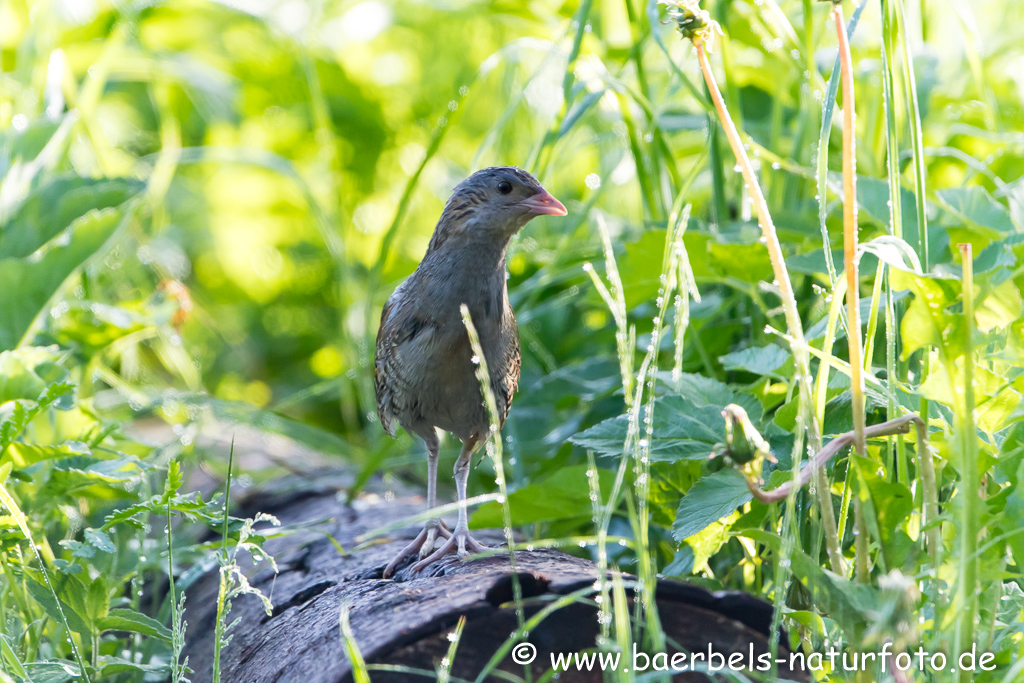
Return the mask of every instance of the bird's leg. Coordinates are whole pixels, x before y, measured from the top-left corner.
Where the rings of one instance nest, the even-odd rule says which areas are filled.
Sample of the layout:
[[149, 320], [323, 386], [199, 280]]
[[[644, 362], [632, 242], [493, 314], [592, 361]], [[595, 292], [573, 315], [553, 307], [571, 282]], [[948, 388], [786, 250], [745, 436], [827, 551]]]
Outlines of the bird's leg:
[[[411, 554], [416, 553], [422, 558], [430, 554], [433, 550], [438, 535], [447, 539], [451, 537], [451, 532], [441, 519], [435, 517], [427, 522], [416, 538], [394, 557], [384, 570], [383, 578], [388, 579], [400, 563]], [[436, 505], [436, 479], [440, 445], [435, 432], [431, 430], [423, 435], [428, 456], [427, 509], [432, 510]]]
[[[425, 539], [419, 550], [419, 555], [421, 559], [429, 555], [433, 550], [438, 535], [446, 539], [451, 537], [451, 532], [439, 517], [435, 517], [427, 522], [425, 527], [426, 533]], [[436, 445], [432, 448], [428, 443], [428, 471], [427, 494], [427, 510], [433, 510], [436, 506], [436, 484], [439, 453]]]
[[466, 501], [467, 497], [467, 485], [473, 453], [476, 449], [477, 439], [473, 437], [465, 443], [454, 468], [454, 475], [456, 483], [457, 500], [459, 504], [458, 518], [454, 535], [458, 545], [458, 553], [460, 557], [467, 555], [467, 546], [471, 552], [481, 552], [487, 548], [469, 536], [468, 523], [468, 517]]
[[409, 572], [417, 572], [449, 554], [457, 553], [459, 557], [463, 557], [472, 552], [484, 552], [487, 548], [478, 542], [469, 535], [468, 524], [468, 516], [466, 504], [468, 478], [472, 456], [478, 442], [478, 438], [474, 436], [465, 441], [460, 455], [455, 464], [454, 471], [459, 509], [458, 520], [454, 531], [443, 546], [428, 557], [413, 565]]

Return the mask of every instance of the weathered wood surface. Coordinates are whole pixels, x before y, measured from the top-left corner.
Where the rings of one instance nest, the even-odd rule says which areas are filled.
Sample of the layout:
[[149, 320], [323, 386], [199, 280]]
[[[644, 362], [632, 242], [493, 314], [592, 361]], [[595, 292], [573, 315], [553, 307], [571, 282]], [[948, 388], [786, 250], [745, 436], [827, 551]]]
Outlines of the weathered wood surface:
[[[338, 683], [352, 679], [340, 636], [339, 613], [343, 603], [349, 604], [351, 625], [360, 650], [369, 664], [400, 665], [432, 673], [451, 645], [447, 637], [462, 614], [468, 619], [451, 673], [454, 677], [473, 680], [516, 625], [508, 556], [495, 556], [468, 562], [449, 557], [415, 578], [402, 569], [392, 581], [380, 578], [387, 562], [416, 532], [409, 527], [367, 548], [342, 556], [324, 535], [306, 531], [269, 541], [266, 547], [278, 560], [279, 574], [262, 567], [250, 575], [250, 582], [272, 598], [273, 615], [267, 616], [256, 596], [237, 597], [228, 621], [239, 619], [230, 644], [222, 655], [222, 680], [228, 683]], [[657, 601], [666, 634], [686, 649], [706, 651], [710, 643], [719, 653], [767, 651], [771, 607], [742, 593], [712, 593], [693, 586], [668, 580], [658, 582]], [[284, 525], [332, 519], [324, 525], [345, 548], [355, 547], [357, 536], [422, 511], [422, 499], [410, 496], [388, 501], [375, 494], [363, 495], [348, 507], [340, 502], [336, 489], [320, 480], [320, 485], [289, 493], [251, 494], [235, 514], [262, 511], [276, 515]], [[590, 562], [552, 550], [517, 553], [517, 566], [529, 617], [555, 597], [595, 583], [596, 569]], [[549, 668], [549, 653], [582, 651], [593, 647], [598, 628], [594, 604], [576, 603], [549, 616], [528, 636], [539, 652], [533, 670], [535, 677]], [[194, 683], [210, 682], [218, 586], [217, 571], [210, 571], [188, 589], [186, 618], [189, 624], [186, 647]], [[383, 671], [370, 671], [374, 681], [430, 680], [421, 676]], [[602, 681], [600, 673], [569, 673], [561, 675], [561, 681]], [[524, 669], [506, 657], [500, 668], [522, 675]], [[490, 545], [500, 545], [501, 535], [482, 533], [477, 538]], [[685, 674], [674, 680], [708, 680], [699, 674]]]

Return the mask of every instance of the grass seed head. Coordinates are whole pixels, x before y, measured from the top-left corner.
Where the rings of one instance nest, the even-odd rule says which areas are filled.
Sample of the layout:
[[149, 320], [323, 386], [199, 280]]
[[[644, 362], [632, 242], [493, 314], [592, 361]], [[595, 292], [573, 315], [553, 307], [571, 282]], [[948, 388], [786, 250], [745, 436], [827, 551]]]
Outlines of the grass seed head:
[[660, 0], [661, 4], [667, 5], [669, 17], [677, 23], [677, 28], [683, 37], [693, 42], [705, 44], [708, 51], [712, 53], [715, 34], [724, 35], [718, 22], [714, 21], [707, 10], [701, 9], [697, 0]]

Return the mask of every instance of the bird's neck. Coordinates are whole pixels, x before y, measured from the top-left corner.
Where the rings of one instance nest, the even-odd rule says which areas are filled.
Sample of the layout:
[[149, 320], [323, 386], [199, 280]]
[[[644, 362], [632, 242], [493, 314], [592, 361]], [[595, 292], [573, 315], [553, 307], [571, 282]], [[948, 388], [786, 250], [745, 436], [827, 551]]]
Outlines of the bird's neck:
[[428, 251], [422, 262], [422, 267], [433, 275], [449, 281], [474, 283], [481, 287], [504, 287], [505, 279], [505, 258], [509, 240], [500, 241], [452, 240], [446, 243], [442, 249]]
[[474, 319], [499, 316], [507, 299], [505, 259], [508, 241], [489, 241], [485, 243], [457, 240], [450, 240], [445, 243], [443, 249], [429, 250], [416, 272], [423, 297], [421, 304], [428, 307], [454, 302], [467, 304]]

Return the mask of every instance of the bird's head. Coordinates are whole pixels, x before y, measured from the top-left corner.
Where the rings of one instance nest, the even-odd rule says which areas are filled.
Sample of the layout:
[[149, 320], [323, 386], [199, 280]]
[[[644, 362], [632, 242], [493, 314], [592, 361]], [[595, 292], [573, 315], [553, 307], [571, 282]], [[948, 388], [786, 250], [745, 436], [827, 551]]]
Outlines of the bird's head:
[[443, 239], [454, 234], [460, 234], [466, 237], [481, 239], [507, 240], [533, 218], [539, 215], [566, 216], [567, 211], [563, 204], [553, 197], [530, 173], [515, 167], [491, 167], [476, 172], [456, 187], [447, 203], [435, 236]]

